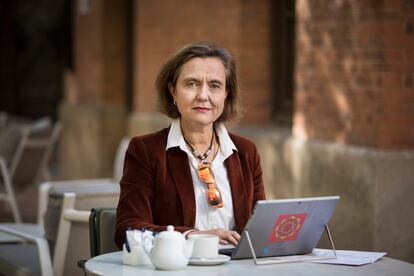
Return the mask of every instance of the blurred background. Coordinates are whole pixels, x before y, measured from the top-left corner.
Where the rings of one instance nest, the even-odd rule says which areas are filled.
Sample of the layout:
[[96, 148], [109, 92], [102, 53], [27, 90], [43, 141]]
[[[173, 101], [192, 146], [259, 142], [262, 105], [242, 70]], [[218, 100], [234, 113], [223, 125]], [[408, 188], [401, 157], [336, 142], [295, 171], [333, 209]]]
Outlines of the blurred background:
[[[387, 251], [391, 257], [414, 262], [414, 136], [414, 1], [410, 0], [295, 0], [198, 0], [70, 0], [12, 1], [0, 0], [0, 110], [16, 117], [32, 120], [47, 116], [62, 124], [62, 131], [50, 163], [52, 179], [77, 179], [111, 177], [116, 150], [121, 139], [154, 131], [169, 125], [169, 119], [157, 112], [154, 82], [159, 68], [168, 57], [185, 44], [199, 40], [211, 40], [231, 50], [237, 62], [242, 99], [246, 112], [240, 120], [227, 124], [230, 130], [252, 138], [260, 150], [267, 197], [274, 198], [337, 195], [341, 197], [330, 226], [337, 249], [348, 249]], [[24, 221], [35, 221], [38, 188], [32, 187], [17, 192], [17, 198]], [[9, 207], [0, 205], [0, 219], [5, 222], [12, 218]]]

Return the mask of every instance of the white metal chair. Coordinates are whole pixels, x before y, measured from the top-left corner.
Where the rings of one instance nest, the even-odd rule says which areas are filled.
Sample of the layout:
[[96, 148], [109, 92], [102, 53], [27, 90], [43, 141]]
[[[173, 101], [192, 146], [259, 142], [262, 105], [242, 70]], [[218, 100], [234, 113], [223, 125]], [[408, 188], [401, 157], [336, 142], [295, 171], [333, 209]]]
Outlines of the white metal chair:
[[8, 132], [4, 133], [1, 140], [0, 147], [4, 147], [0, 151], [0, 187], [2, 186], [4, 192], [0, 192], [0, 201], [4, 201], [9, 204], [15, 221], [19, 223], [22, 221], [18, 206], [17, 205], [15, 194], [16, 189], [21, 189], [30, 185], [38, 185], [41, 180], [49, 180], [49, 175], [47, 167], [52, 151], [60, 133], [61, 126], [58, 122], [53, 125], [49, 118], [43, 118], [29, 125], [17, 125], [8, 127]]
[[[2, 264], [9, 267], [2, 267], [1, 246], [11, 251], [16, 250], [24, 251], [26, 243], [33, 244], [38, 252], [39, 260], [33, 256], [30, 261], [40, 263], [40, 268], [31, 268], [44, 275], [75, 275], [81, 271], [77, 266], [78, 259], [89, 259], [89, 235], [88, 222], [91, 208], [98, 206], [116, 207], [119, 195], [119, 180], [122, 174], [123, 163], [125, 152], [129, 142], [129, 138], [123, 138], [119, 144], [114, 163], [114, 179], [98, 179], [63, 181], [55, 181], [43, 183], [39, 186], [38, 224], [0, 224], [0, 271], [4, 269], [15, 270], [17, 265]], [[53, 215], [48, 214], [48, 210], [53, 203], [53, 193], [61, 193], [62, 197], [62, 207], [59, 215], [58, 228], [55, 238], [51, 239], [50, 226]], [[75, 242], [71, 242], [71, 237], [76, 237]], [[27, 274], [32, 275], [33, 270]], [[12, 245], [9, 243], [21, 243]], [[25, 271], [20, 271], [22, 275]]]
[[[39, 188], [38, 224], [32, 224], [2, 223], [0, 226], [0, 271], [9, 269], [11, 274], [25, 274], [17, 270], [21, 269], [16, 265], [3, 265], [8, 262], [11, 263], [15, 260], [7, 259], [8, 257], [1, 253], [1, 248], [4, 246], [8, 250], [18, 252], [26, 249], [20, 245], [30, 244], [34, 244], [37, 252], [30, 252], [33, 256], [32, 263], [28, 263], [22, 266], [22, 271], [30, 271], [29, 275], [36, 274], [36, 271], [40, 270], [40, 274], [45, 276], [52, 275], [58, 276], [65, 275], [76, 275], [76, 263], [79, 257], [88, 258], [88, 224], [91, 208], [96, 205], [115, 206], [118, 200], [119, 192], [119, 186], [110, 181], [104, 182], [101, 180], [85, 180], [63, 181], [46, 182], [41, 184]], [[50, 211], [51, 200], [56, 200], [57, 196], [62, 198], [61, 208], [58, 217], [56, 236], [51, 243], [49, 232], [53, 234], [53, 230], [47, 229], [56, 227], [44, 221]], [[76, 252], [71, 247], [71, 239], [75, 239], [78, 242]], [[79, 231], [80, 223], [84, 231]]]

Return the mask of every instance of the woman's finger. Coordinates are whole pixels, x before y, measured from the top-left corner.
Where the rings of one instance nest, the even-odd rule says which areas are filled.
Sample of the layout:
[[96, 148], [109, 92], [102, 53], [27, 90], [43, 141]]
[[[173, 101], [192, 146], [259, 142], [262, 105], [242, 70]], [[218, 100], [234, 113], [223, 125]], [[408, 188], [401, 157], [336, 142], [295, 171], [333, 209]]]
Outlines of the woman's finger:
[[237, 232], [231, 231], [233, 232], [230, 232], [226, 240], [232, 244], [234, 245], [238, 245], [237, 244], [240, 238], [240, 236]]
[[223, 245], [227, 245], [228, 243], [229, 242], [224, 239], [221, 239], [220, 237], [219, 242], [219, 243]]

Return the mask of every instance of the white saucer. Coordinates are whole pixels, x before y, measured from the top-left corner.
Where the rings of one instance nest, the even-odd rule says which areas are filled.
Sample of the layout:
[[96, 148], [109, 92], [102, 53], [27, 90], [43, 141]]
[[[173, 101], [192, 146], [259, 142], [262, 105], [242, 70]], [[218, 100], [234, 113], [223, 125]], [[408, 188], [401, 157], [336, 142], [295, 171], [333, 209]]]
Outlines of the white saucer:
[[217, 265], [222, 264], [229, 261], [230, 260], [230, 256], [219, 254], [217, 258], [190, 258], [189, 264], [192, 265], [206, 266], [211, 265]]

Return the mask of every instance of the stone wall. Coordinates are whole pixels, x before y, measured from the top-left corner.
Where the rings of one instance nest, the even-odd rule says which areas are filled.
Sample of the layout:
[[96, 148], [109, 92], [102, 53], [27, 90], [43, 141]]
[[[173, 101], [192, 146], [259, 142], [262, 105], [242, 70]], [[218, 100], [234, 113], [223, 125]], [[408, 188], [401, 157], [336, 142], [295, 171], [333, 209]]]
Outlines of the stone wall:
[[59, 145], [59, 157], [61, 161], [60, 174], [60, 179], [81, 179], [88, 178], [113, 177], [113, 167], [116, 150], [119, 143], [124, 136], [126, 131], [126, 112], [123, 108], [109, 107], [102, 107], [90, 105], [85, 105], [62, 103], [60, 107], [60, 120], [65, 127], [62, 130], [61, 139]]

